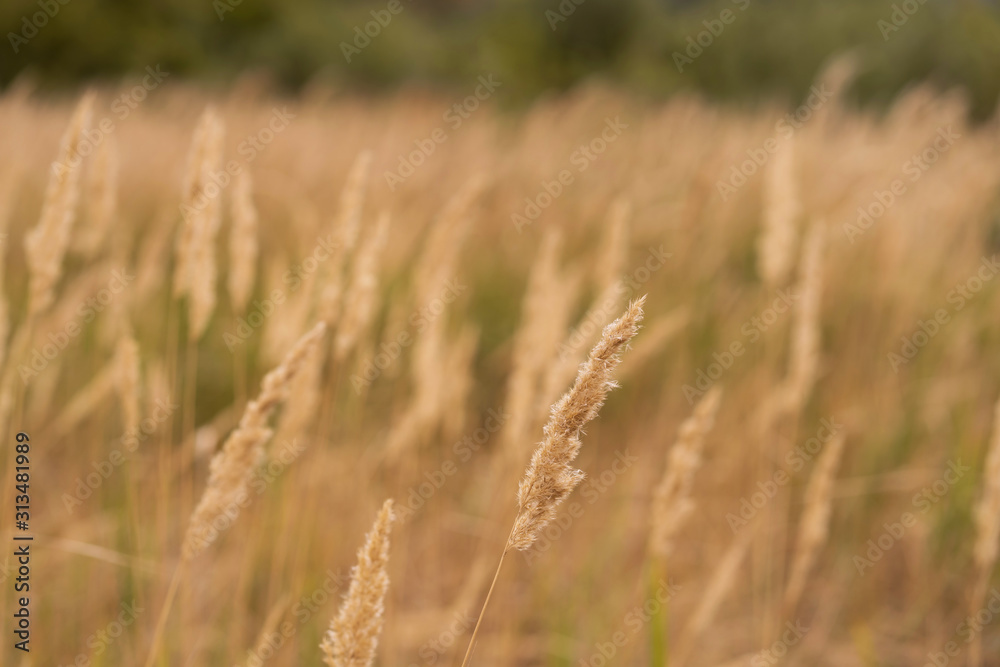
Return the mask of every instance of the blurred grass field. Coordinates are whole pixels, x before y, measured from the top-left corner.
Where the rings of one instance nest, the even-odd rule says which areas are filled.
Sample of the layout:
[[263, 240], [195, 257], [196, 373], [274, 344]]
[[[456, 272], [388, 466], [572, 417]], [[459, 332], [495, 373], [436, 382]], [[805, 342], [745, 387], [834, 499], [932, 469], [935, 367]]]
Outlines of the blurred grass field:
[[[761, 664], [788, 622], [809, 628], [780, 658], [787, 665], [923, 664], [955, 639], [962, 665], [973, 576], [974, 519], [998, 394], [995, 254], [998, 242], [998, 127], [995, 115], [972, 124], [968, 99], [924, 85], [907, 88], [882, 111], [859, 110], [847, 96], [851, 71], [841, 61], [815, 81], [831, 94], [795, 127], [779, 123], [794, 106], [770, 101], [735, 110], [685, 94], [660, 103], [596, 83], [512, 111], [488, 98], [453, 129], [445, 114], [464, 98], [410, 90], [366, 97], [316, 85], [302, 97], [284, 97], [253, 77], [214, 94], [167, 77], [124, 114], [113, 105], [135, 85], [98, 88], [90, 125], [94, 145], [112, 141], [118, 165], [111, 225], [95, 232], [108, 179], [86, 155], [71, 241], [53, 306], [39, 316], [23, 349], [9, 342], [6, 367], [15, 382], [8, 431], [29, 431], [35, 448], [32, 527], [36, 534], [33, 652], [23, 657], [4, 642], [4, 665], [131, 665], [144, 663], [184, 530], [216, 450], [266, 373], [316, 320], [334, 269], [320, 250], [343, 230], [342, 190], [359, 155], [371, 151], [360, 217], [360, 248], [384, 211], [391, 219], [370, 322], [345, 358], [334, 356], [339, 319], [324, 344], [325, 362], [283, 411], [249, 504], [189, 572], [167, 623], [161, 664], [319, 665], [319, 638], [336, 610], [355, 551], [384, 497], [395, 497], [402, 518], [393, 535], [387, 616], [377, 664], [458, 664], [514, 511], [514, 490], [547, 413], [602, 327], [632, 299], [647, 293], [645, 324], [618, 374], [620, 385], [586, 434], [579, 464], [589, 477], [533, 551], [510, 556], [479, 638], [475, 664], [598, 665], [609, 641], [618, 664], [648, 664], [688, 643], [687, 665]], [[260, 244], [250, 304], [241, 312], [226, 295], [234, 179], [219, 178], [218, 303], [201, 338], [188, 345], [188, 303], [170, 294], [189, 148], [198, 118], [210, 104], [225, 125], [224, 158], [252, 175]], [[21, 241], [38, 220], [48, 176], [76, 98], [35, 91], [23, 80], [0, 98], [0, 141], [10, 160], [2, 173], [5, 238], [4, 288], [13, 342], [26, 319], [29, 272]], [[693, 508], [664, 567], [648, 558], [652, 498], [680, 425], [708, 385], [723, 387], [721, 407], [692, 486]], [[833, 487], [830, 531], [793, 615], [781, 607], [815, 452], [833, 423], [848, 439]], [[541, 387], [511, 435], [511, 386], [533, 269], [547, 244], [554, 243], [555, 279], [543, 310], [554, 337], [534, 369]], [[815, 377], [796, 408], [760, 426], [764, 407], [793, 372], [807, 236], [823, 229]], [[126, 434], [125, 401], [115, 396], [119, 341], [129, 335], [138, 343], [141, 433]], [[704, 631], [688, 626], [730, 548], [748, 534], [734, 516], [754, 525], [745, 556]], [[792, 264], [776, 284], [762, 277], [761, 239], [766, 218], [783, 205], [794, 234], [782, 249]], [[86, 303], [108, 287], [114, 270], [134, 277], [88, 320]], [[979, 632], [987, 664], [999, 664], [1000, 632], [994, 619]], [[413, 157], [437, 129], [447, 137], [428, 155]], [[419, 163], [401, 183], [390, 183], [401, 162]], [[670, 591], [669, 603], [642, 612], [660, 588]], [[291, 627], [259, 663], [262, 645]], [[4, 609], [13, 609], [12, 588], [4, 583]], [[72, 322], [80, 331], [58, 344]], [[896, 534], [906, 512], [916, 520]], [[0, 561], [9, 583], [12, 559]]]
[[[347, 590], [357, 551], [386, 497], [396, 501], [387, 567], [390, 583], [375, 665], [461, 665], [501, 552], [506, 555], [479, 632], [472, 664], [533, 666], [1000, 665], [1000, 585], [996, 573], [1000, 496], [1000, 394], [997, 323], [1000, 234], [1000, 16], [994, 1], [622, 0], [360, 2], [17, 0], [0, 6], [8, 50], [0, 63], [0, 378], [3, 544], [13, 544], [14, 433], [31, 434], [32, 653], [15, 650], [9, 632], [18, 562], [6, 545], [0, 561], [1, 666], [320, 665], [321, 642]], [[528, 551], [504, 551], [520, 480], [555, 404], [607, 324], [645, 294], [645, 320], [614, 376], [619, 384], [586, 432], [577, 466], [587, 475]], [[262, 380], [319, 321], [327, 330], [290, 386], [246, 486], [246, 504], [224, 506], [205, 551], [189, 555], [192, 517]]]

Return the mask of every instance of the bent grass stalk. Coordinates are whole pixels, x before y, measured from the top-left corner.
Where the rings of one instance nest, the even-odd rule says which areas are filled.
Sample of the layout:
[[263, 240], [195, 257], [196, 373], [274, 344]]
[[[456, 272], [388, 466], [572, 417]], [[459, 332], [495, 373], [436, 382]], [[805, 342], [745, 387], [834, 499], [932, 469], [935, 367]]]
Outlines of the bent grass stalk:
[[182, 548], [181, 559], [176, 568], [156, 626], [146, 667], [153, 667], [167, 618], [177, 592], [185, 565], [210, 546], [220, 535], [212, 523], [229, 509], [246, 490], [256, 467], [263, 457], [263, 446], [272, 434], [267, 422], [277, 406], [287, 399], [292, 381], [302, 368], [325, 333], [325, 323], [321, 322], [299, 340], [280, 364], [262, 379], [260, 395], [248, 404], [237, 427], [230, 435], [220, 451], [211, 461], [209, 482], [189, 522]]
[[584, 478], [584, 472], [571, 467], [581, 447], [580, 436], [585, 425], [596, 417], [609, 391], [617, 386], [611, 375], [621, 360], [620, 353], [637, 333], [643, 316], [644, 296], [630, 304], [623, 315], [604, 329], [601, 340], [597, 343], [580, 369], [573, 387], [553, 406], [550, 418], [544, 429], [544, 438], [535, 451], [518, 490], [518, 512], [502, 553], [492, 582], [475, 627], [461, 667], [468, 667], [485, 612], [499, 576], [507, 552], [514, 548], [522, 551], [531, 547], [542, 529], [555, 518], [558, 506]]

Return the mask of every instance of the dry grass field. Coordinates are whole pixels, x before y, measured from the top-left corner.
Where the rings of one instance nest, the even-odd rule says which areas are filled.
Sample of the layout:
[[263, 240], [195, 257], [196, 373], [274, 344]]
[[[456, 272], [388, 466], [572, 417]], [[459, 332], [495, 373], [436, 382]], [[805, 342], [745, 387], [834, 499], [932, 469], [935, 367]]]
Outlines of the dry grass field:
[[[914, 87], [883, 112], [859, 111], [841, 99], [850, 68], [842, 61], [824, 72], [804, 106], [718, 107], [690, 97], [655, 104], [592, 86], [512, 112], [492, 103], [488, 79], [464, 99], [409, 90], [374, 98], [338, 95], [317, 85], [299, 98], [282, 100], [248, 77], [222, 95], [156, 77], [58, 99], [15, 85], [0, 98], [3, 368], [0, 387], [3, 641], [0, 663], [11, 667], [367, 665], [375, 642], [375, 665], [460, 665], [490, 589], [469, 665], [1000, 665], [1000, 582], [995, 565], [1000, 525], [1000, 319], [1000, 123], [969, 124], [962, 99]], [[14, 537], [30, 533], [30, 654], [15, 649], [18, 563]], [[14, 523], [17, 453], [29, 458], [29, 530]]]

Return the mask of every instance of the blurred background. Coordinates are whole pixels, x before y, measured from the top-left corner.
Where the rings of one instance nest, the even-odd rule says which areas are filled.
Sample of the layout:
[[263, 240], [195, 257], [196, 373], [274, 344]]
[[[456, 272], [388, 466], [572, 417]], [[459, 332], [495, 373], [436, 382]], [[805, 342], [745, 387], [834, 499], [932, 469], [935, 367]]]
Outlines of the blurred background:
[[[610, 80], [656, 98], [691, 89], [714, 99], [739, 101], [764, 95], [802, 99], [829, 54], [855, 49], [861, 66], [850, 96], [862, 103], [885, 103], [914, 81], [930, 80], [943, 88], [959, 86], [969, 94], [971, 113], [980, 120], [990, 114], [1000, 93], [1000, 12], [994, 0], [911, 0], [896, 2], [861, 0], [727, 0], [722, 2], [693, 0], [398, 0], [401, 9], [371, 42], [348, 60], [342, 44], [353, 45], [374, 11], [386, 12], [387, 1], [283, 0], [8, 0], [0, 5], [0, 24], [7, 39], [25, 29], [24, 20], [49, 1], [61, 14], [14, 53], [6, 51], [0, 63], [0, 84], [27, 73], [49, 88], [89, 78], [116, 78], [155, 63], [178, 76], [220, 82], [252, 69], [293, 92], [319, 80], [372, 91], [414, 82], [460, 89], [488, 71], [505, 82], [504, 103], [524, 102], [550, 90], [563, 90], [588, 79]], [[736, 14], [725, 35], [679, 72], [674, 57], [727, 8]]]
[[[0, 666], [320, 665], [320, 647], [365, 534], [386, 497], [394, 497], [402, 515], [392, 535], [389, 590], [378, 665], [459, 665], [515, 513], [515, 489], [550, 412], [605, 324], [646, 293], [646, 320], [575, 463], [589, 476], [536, 550], [507, 560], [480, 634], [476, 666], [601, 667], [616, 630], [631, 633], [611, 664], [692, 667], [938, 665], [951, 642], [962, 642], [957, 664], [1000, 666], [1000, 614], [990, 614], [966, 643], [967, 618], [1000, 597], [1000, 355], [1000, 262], [1000, 7], [996, 2], [947, 0], [507, 0], [2, 0], [0, 9], [0, 234], [0, 388], [0, 432], [26, 429], [37, 442], [31, 517], [40, 585], [31, 603], [37, 648], [27, 660], [4, 641]], [[282, 408], [251, 503], [172, 588], [193, 509], [207, 487], [213, 462], [268, 371], [322, 318], [331, 330]], [[54, 303], [31, 319], [27, 238], [44, 227], [58, 267]], [[199, 291], [177, 292], [188, 211], [200, 203]], [[794, 469], [786, 457], [817, 440], [832, 420], [846, 437]], [[96, 315], [85, 307], [124, 266], [136, 279]], [[710, 386], [718, 386], [715, 425], [682, 426]], [[13, 608], [13, 551], [0, 554], [0, 615]], [[92, 643], [132, 602], [143, 610], [110, 645]], [[10, 456], [0, 456], [2, 506], [14, 495]], [[789, 622], [813, 628], [794, 648], [778, 642]], [[655, 547], [651, 531], [666, 524], [676, 536], [669, 550]], [[787, 314], [776, 298], [790, 290], [806, 297]], [[653, 601], [657, 609], [632, 628], [632, 611]], [[52, 175], [53, 159], [72, 166], [66, 180]], [[660, 581], [680, 588], [660, 607]], [[193, 326], [195, 295], [207, 304]]]

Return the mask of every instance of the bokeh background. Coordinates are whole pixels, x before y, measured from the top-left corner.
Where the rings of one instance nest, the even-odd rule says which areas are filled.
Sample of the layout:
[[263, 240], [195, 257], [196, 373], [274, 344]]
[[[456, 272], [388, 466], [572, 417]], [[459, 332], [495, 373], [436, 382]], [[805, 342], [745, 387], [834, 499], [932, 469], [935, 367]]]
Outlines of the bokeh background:
[[[480, 633], [475, 665], [517, 666], [1000, 665], [1000, 614], [970, 625], [1000, 587], [993, 530], [1000, 519], [1000, 283], [994, 255], [1000, 247], [1000, 6], [980, 0], [475, 1], [161, 0], [5, 0], [0, 7], [0, 255], [2, 262], [0, 436], [25, 429], [36, 443], [31, 522], [35, 533], [34, 654], [25, 657], [9, 643], [11, 458], [3, 447], [0, 666], [300, 666], [321, 664], [320, 642], [346, 588], [356, 549], [385, 498], [394, 497], [401, 517], [393, 529], [385, 620], [376, 665], [459, 665], [516, 510], [514, 492], [549, 413], [605, 324], [645, 293], [646, 321], [617, 375], [621, 382], [585, 435], [578, 466], [589, 475], [534, 552], [509, 556]], [[193, 509], [208, 483], [210, 466], [268, 371], [321, 318], [331, 329], [278, 414], [247, 506], [186, 570], [169, 613], [163, 614]], [[72, 223], [51, 306], [30, 319], [27, 238], [44, 217], [51, 171], [78, 108], [92, 113], [69, 210]], [[192, 336], [192, 296], [175, 293], [185, 207], [211, 180], [216, 187], [208, 252], [218, 268], [197, 284], [215, 298], [202, 330]], [[135, 277], [103, 309], [85, 318], [86, 306], [122, 271]], [[721, 389], [716, 417], [685, 424], [708, 388]], [[354, 40], [395, 1], [402, 9], [364, 45]], [[659, 507], [656, 494], [673, 469], [679, 501]], [[672, 547], [660, 552], [650, 536], [672, 521]], [[787, 597], [801, 554], [809, 553], [798, 596]], [[241, 300], [229, 281], [239, 265], [250, 282]], [[229, 159], [251, 180], [215, 178]], [[77, 332], [49, 358], [40, 354], [73, 325]], [[238, 240], [247, 223], [259, 245], [254, 253]], [[845, 441], [830, 459], [830, 423]], [[340, 289], [344, 317], [326, 310]], [[484, 78], [501, 85], [476, 99]], [[347, 249], [332, 261], [330, 243]]]
[[[220, 84], [250, 70], [265, 76], [283, 90], [297, 91], [317, 80], [332, 82], [340, 89], [375, 91], [413, 84], [462, 88], [487, 71], [505, 81], [504, 103], [519, 103], [596, 78], [616, 83], [646, 96], [661, 98], [680, 91], [697, 91], [713, 99], [737, 101], [772, 96], [794, 99], [804, 96], [820, 67], [833, 54], [856, 49], [860, 65], [852, 96], [862, 103], [886, 103], [914, 82], [928, 80], [943, 88], [960, 87], [969, 95], [972, 113], [981, 120], [990, 114], [1000, 93], [1000, 20], [997, 3], [991, 0], [914, 0], [910, 3], [855, 0], [751, 0], [752, 11], [739, 11], [743, 3], [690, 0], [588, 0], [572, 6], [572, 20], [551, 23], [544, 12], [559, 11], [559, 2], [448, 0], [400, 1], [404, 9], [360, 55], [347, 63], [340, 44], [354, 40], [354, 28], [372, 20], [371, 10], [385, 10], [386, 3], [331, 0], [176, 0], [157, 2], [72, 0], [60, 6], [60, 19], [47, 26], [16, 55], [8, 51], [0, 63], [0, 84], [29, 73], [50, 88], [97, 78], [113, 79], [155, 63], [180, 76]], [[689, 69], [678, 73], [672, 55], [728, 7], [740, 15]], [[4, 34], [17, 31], [24, 17], [40, 9], [36, 2], [13, 0], [0, 6], [0, 21]], [[891, 26], [894, 8], [906, 22]]]

